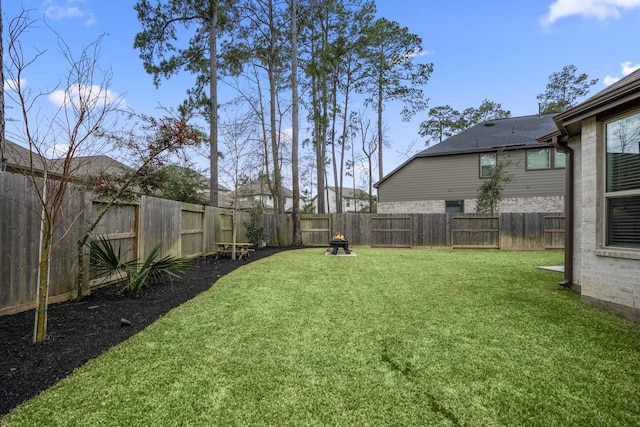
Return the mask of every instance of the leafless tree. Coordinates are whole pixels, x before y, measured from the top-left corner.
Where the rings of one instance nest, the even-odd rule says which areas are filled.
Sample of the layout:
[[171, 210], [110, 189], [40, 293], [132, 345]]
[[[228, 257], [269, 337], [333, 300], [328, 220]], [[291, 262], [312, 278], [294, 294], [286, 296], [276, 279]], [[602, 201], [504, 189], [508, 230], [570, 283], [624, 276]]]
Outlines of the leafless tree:
[[243, 179], [246, 175], [247, 170], [261, 169], [260, 154], [256, 148], [255, 140], [256, 134], [256, 125], [253, 114], [246, 112], [242, 114], [238, 113], [230, 114], [227, 109], [227, 116], [220, 125], [220, 141], [223, 148], [223, 156], [222, 160], [224, 167], [220, 170], [233, 187], [233, 197], [231, 201], [232, 215], [232, 259], [236, 259], [237, 225], [237, 212], [239, 208], [240, 197], [239, 190]]
[[[68, 45], [56, 34], [60, 53], [65, 60], [68, 68], [60, 86], [50, 92], [37, 92], [28, 86], [25, 79], [27, 69], [44, 59], [46, 51], [29, 52], [22, 47], [21, 38], [35, 23], [25, 11], [10, 21], [8, 32], [8, 60], [5, 69], [11, 90], [6, 94], [18, 112], [19, 129], [16, 133], [17, 142], [22, 142], [29, 150], [26, 173], [37, 195], [41, 207], [39, 262], [36, 306], [33, 342], [43, 341], [46, 336], [51, 251], [67, 237], [79, 215], [69, 220], [65, 212], [69, 200], [68, 193], [73, 190], [72, 182], [86, 167], [91, 155], [100, 153], [104, 147], [100, 135], [115, 117], [121, 99], [108, 90], [111, 79], [111, 71], [102, 71], [98, 65], [101, 37], [86, 46], [76, 57]], [[44, 113], [39, 103], [46, 97], [57, 101], [57, 109], [50, 117]]]
[[369, 213], [373, 212], [373, 172], [375, 156], [378, 151], [378, 143], [379, 139], [377, 133], [371, 129], [371, 121], [361, 110], [353, 113], [351, 117], [352, 125], [356, 128], [360, 138], [362, 152], [366, 160], [367, 177], [366, 181], [368, 189], [369, 201]]

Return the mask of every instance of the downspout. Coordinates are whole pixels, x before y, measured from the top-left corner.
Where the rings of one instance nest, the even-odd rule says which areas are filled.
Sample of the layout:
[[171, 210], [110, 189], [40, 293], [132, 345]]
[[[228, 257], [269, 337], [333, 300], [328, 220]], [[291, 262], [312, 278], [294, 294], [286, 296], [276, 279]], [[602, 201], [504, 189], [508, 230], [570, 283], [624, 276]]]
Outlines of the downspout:
[[568, 288], [572, 287], [573, 279], [574, 238], [574, 150], [568, 146], [568, 139], [560, 136], [554, 136], [552, 140], [553, 146], [559, 151], [566, 155], [565, 170], [565, 227], [564, 244], [565, 248], [564, 263], [564, 278], [558, 285]]

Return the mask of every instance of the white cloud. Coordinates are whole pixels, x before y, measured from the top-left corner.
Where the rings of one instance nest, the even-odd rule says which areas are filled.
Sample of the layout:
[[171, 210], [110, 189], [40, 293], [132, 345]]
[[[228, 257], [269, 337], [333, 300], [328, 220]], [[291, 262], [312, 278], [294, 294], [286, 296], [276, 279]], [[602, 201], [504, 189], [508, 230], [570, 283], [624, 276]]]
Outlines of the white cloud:
[[[18, 82], [16, 80], [12, 79], [6, 79], [8, 80], [4, 80], [4, 90], [6, 91], [10, 90], [12, 91], [16, 91], [18, 86]], [[27, 80], [25, 79], [20, 79], [20, 88], [21, 86], [23, 88], [27, 86]]]
[[624, 76], [628, 75], [637, 70], [640, 69], [640, 64], [632, 65], [631, 61], [627, 61], [621, 64], [622, 68], [622, 73]]
[[67, 144], [55, 144], [54, 146], [47, 149], [45, 155], [49, 158], [53, 159], [60, 158], [66, 156], [67, 153], [69, 149], [69, 145]]
[[408, 56], [408, 57], [412, 58], [416, 57], [427, 56], [431, 54], [431, 52], [427, 50], [423, 50], [416, 48], [414, 51], [409, 53]]
[[622, 77], [607, 76], [603, 79], [603, 83], [605, 86], [609, 86], [614, 83], [618, 81], [623, 77], [630, 74], [636, 70], [640, 69], [640, 64], [632, 65], [632, 61], [627, 61], [621, 64], [621, 71]]
[[292, 139], [293, 133], [293, 129], [291, 128], [286, 128], [281, 130], [280, 139], [285, 141], [289, 141]]
[[603, 79], [603, 84], [606, 86], [610, 86], [610, 85], [615, 83], [621, 79], [619, 77], [607, 76]]
[[59, 107], [64, 107], [70, 105], [79, 107], [83, 104], [87, 108], [92, 108], [92, 106], [100, 107], [102, 105], [116, 104], [123, 107], [124, 101], [116, 92], [114, 92], [109, 89], [105, 89], [95, 85], [89, 86], [79, 86], [75, 85], [65, 90], [56, 90], [48, 95], [49, 101]]
[[575, 15], [579, 15], [588, 18], [595, 18], [599, 20], [605, 20], [609, 18], [620, 18], [622, 10], [628, 10], [636, 8], [640, 8], [640, 0], [555, 0], [549, 7], [549, 11], [542, 21], [542, 25], [550, 25], [563, 18]]
[[46, 17], [54, 20], [75, 19], [83, 19], [86, 26], [89, 26], [95, 23], [95, 16], [88, 10], [84, 9], [85, 0], [46, 0], [43, 5], [44, 9], [44, 13]]

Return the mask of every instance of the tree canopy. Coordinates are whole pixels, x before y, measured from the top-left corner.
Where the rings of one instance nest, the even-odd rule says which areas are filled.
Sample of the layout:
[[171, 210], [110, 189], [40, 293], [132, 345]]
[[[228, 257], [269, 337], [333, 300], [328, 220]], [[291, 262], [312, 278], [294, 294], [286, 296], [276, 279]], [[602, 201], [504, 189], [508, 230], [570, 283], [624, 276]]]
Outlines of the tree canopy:
[[488, 120], [493, 120], [511, 117], [511, 112], [507, 110], [503, 110], [501, 104], [485, 99], [478, 108], [471, 107], [466, 109], [461, 113], [448, 105], [434, 107], [429, 110], [428, 115], [429, 118], [420, 124], [419, 134], [426, 139], [427, 146], [434, 142], [438, 143], [470, 127]]
[[[402, 105], [401, 118], [407, 120], [427, 106], [424, 88], [433, 70], [433, 64], [423, 61], [422, 39], [401, 24], [376, 15], [375, 2], [368, 0], [186, 0], [137, 0], [135, 7], [143, 29], [135, 37], [134, 46], [138, 49], [146, 71], [151, 74], [156, 85], [180, 73], [194, 75], [194, 82], [181, 106], [182, 112], [195, 110], [206, 113], [211, 126], [210, 137], [211, 193], [216, 194], [218, 148], [217, 109], [240, 104], [255, 114], [256, 126], [250, 126], [251, 139], [262, 151], [263, 172], [273, 181], [271, 186], [276, 205], [280, 202], [286, 165], [290, 162], [294, 189], [299, 189], [297, 169], [298, 147], [298, 107], [307, 112], [309, 142], [301, 147], [314, 147], [316, 181], [319, 210], [324, 209], [322, 194], [328, 180], [327, 167], [331, 165], [336, 186], [341, 188], [344, 176], [356, 169], [356, 163], [362, 168], [369, 167], [362, 152], [355, 154], [353, 129], [349, 125], [349, 116], [355, 105], [366, 103], [376, 116], [378, 147], [375, 156], [379, 177], [383, 176], [384, 121], [389, 119], [388, 104], [396, 102]], [[236, 94], [225, 98], [226, 105], [217, 101], [216, 84], [226, 84]], [[359, 178], [369, 180], [371, 175], [362, 173]], [[347, 168], [348, 149], [352, 155]]]
[[559, 113], [575, 106], [578, 99], [588, 94], [590, 88], [598, 82], [598, 79], [589, 79], [586, 73], [577, 74], [577, 67], [574, 65], [563, 66], [562, 71], [552, 73], [549, 78], [545, 91], [536, 97], [540, 102], [540, 111], [542, 114], [555, 113]]
[[210, 151], [209, 155], [210, 177], [210, 204], [218, 206], [218, 148], [217, 111], [218, 57], [217, 52], [218, 34], [228, 29], [231, 24], [235, 5], [232, 0], [158, 0], [152, 4], [151, 0], [138, 0], [134, 7], [144, 29], [135, 35], [134, 47], [140, 50], [140, 57], [147, 73], [151, 74], [155, 85], [159, 86], [162, 79], [168, 79], [177, 74], [186, 71], [196, 77], [193, 87], [187, 90], [187, 98], [182, 102], [181, 113], [186, 116], [193, 110], [199, 110], [208, 121], [210, 126], [209, 137]]

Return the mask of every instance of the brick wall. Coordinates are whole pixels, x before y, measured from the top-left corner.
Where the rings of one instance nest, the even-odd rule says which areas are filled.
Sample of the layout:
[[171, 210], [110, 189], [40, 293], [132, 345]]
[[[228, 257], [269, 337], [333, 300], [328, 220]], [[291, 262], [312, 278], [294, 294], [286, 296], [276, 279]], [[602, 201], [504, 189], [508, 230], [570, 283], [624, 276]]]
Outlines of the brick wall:
[[579, 284], [582, 298], [587, 303], [599, 306], [640, 321], [640, 255], [639, 251], [604, 248], [603, 214], [604, 190], [599, 179], [603, 179], [605, 150], [603, 127], [593, 117], [583, 121], [580, 144], [572, 144], [578, 155], [576, 160], [575, 205], [576, 235], [574, 240], [576, 255], [574, 259], [574, 282]]
[[[499, 204], [498, 211], [504, 213], [555, 213], [564, 211], [564, 196], [549, 196], [547, 197], [533, 197], [511, 198], [502, 200]], [[383, 202], [378, 203], [378, 213], [398, 214], [407, 213], [445, 213], [445, 200], [423, 200], [421, 201]], [[468, 199], [464, 201], [464, 213], [475, 213], [477, 203], [477, 199]]]

